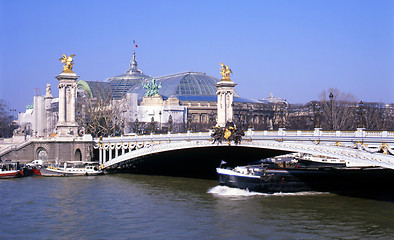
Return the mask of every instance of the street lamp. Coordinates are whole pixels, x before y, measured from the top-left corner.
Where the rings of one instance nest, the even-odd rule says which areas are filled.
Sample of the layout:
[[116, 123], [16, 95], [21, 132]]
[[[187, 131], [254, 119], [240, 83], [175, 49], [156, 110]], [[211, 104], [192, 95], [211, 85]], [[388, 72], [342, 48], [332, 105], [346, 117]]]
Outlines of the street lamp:
[[173, 120], [171, 113], [168, 120], [169, 126], [169, 132], [172, 132], [172, 128]]
[[140, 124], [138, 118], [136, 118], [135, 123], [135, 133], [138, 134], [139, 134], [139, 126]]
[[364, 110], [364, 105], [363, 101], [360, 101], [358, 105], [358, 113], [359, 117], [358, 126], [360, 128], [364, 128], [363, 117], [363, 113], [365, 109]]
[[330, 103], [330, 119], [331, 129], [334, 130], [333, 115], [333, 100], [334, 96], [332, 92], [331, 91], [329, 95]]
[[320, 120], [322, 111], [321, 109], [321, 105], [320, 107], [319, 103], [316, 103], [314, 107], [315, 123], [315, 128], [321, 128], [321, 125]]
[[384, 108], [382, 113], [381, 116], [381, 125], [382, 123], [381, 127], [382, 125], [381, 129], [384, 130], [385, 130], [386, 124], [386, 120], [387, 116], [386, 112], [386, 108]]
[[284, 116], [284, 109], [283, 105], [280, 106], [280, 110], [279, 114], [280, 112], [279, 124], [279, 128], [284, 128], [284, 118], [283, 120]]
[[252, 120], [253, 116], [253, 111], [252, 106], [249, 110], [248, 114], [249, 122], [249, 128], [253, 128], [253, 118]]
[[155, 121], [153, 116], [151, 119], [151, 133], [154, 133], [155, 129]]
[[212, 128], [215, 124], [215, 116], [213, 111], [211, 111], [211, 113], [209, 115], [209, 123], [211, 126]]
[[187, 119], [188, 127], [188, 131], [191, 131], [191, 127], [192, 117], [191, 115], [188, 115]]
[[159, 128], [161, 132], [161, 119], [162, 113], [163, 112], [159, 111]]
[[124, 133], [125, 123], [124, 125], [124, 121], [122, 118], [121, 123], [120, 135], [123, 135]]

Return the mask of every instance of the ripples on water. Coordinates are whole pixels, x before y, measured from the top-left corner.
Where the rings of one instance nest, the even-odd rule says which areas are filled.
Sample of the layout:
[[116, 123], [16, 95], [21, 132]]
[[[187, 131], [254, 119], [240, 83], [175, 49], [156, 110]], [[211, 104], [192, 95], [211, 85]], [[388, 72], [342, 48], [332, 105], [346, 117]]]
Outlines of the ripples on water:
[[394, 203], [390, 202], [348, 197], [325, 193], [268, 194], [256, 193], [219, 186], [216, 181], [169, 177], [120, 174], [92, 177], [48, 178], [36, 177], [0, 180], [0, 192], [2, 207], [0, 213], [0, 239], [217, 239], [376, 239], [394, 239]]

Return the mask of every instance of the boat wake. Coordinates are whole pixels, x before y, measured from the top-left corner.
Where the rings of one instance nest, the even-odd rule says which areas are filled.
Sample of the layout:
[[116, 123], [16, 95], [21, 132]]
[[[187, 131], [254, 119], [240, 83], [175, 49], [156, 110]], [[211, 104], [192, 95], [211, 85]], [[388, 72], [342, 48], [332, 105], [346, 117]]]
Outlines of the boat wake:
[[238, 197], [259, 196], [264, 196], [268, 197], [273, 196], [305, 196], [314, 195], [327, 194], [329, 193], [323, 192], [305, 192], [285, 193], [280, 192], [276, 193], [265, 193], [253, 192], [246, 190], [237, 188], [233, 188], [219, 185], [209, 189], [207, 193], [209, 193], [218, 196]]

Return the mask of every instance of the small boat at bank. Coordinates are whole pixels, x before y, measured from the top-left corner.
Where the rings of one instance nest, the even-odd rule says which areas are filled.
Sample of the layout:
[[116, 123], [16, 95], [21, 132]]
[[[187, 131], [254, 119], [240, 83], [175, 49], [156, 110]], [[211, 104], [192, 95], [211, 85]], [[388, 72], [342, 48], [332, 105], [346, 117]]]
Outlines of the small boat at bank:
[[23, 177], [24, 175], [23, 169], [21, 169], [19, 163], [15, 162], [6, 162], [0, 164], [0, 178], [12, 178]]
[[220, 184], [225, 186], [246, 189], [250, 191], [267, 193], [284, 192], [299, 192], [308, 191], [331, 192], [356, 192], [360, 193], [375, 192], [393, 192], [394, 174], [394, 170], [377, 167], [347, 167], [341, 164], [334, 164], [314, 163], [303, 160], [289, 165], [293, 166], [282, 167], [277, 164], [273, 163], [255, 165], [241, 166], [233, 168], [217, 168], [218, 180]]
[[96, 162], [92, 162], [72, 161], [67, 161], [61, 166], [49, 166], [45, 168], [41, 168], [39, 173], [43, 176], [84, 176], [101, 175], [105, 173], [101, 170], [99, 170], [98, 163]]

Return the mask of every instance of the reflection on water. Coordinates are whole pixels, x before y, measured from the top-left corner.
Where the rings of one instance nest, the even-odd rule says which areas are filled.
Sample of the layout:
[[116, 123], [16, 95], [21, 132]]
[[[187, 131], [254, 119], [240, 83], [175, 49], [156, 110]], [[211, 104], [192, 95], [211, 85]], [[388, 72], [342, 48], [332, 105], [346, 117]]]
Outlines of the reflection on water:
[[242, 190], [218, 186], [216, 181], [172, 177], [120, 174], [107, 176], [55, 178], [33, 177], [0, 181], [0, 193], [2, 204], [0, 215], [0, 239], [19, 239], [23, 238], [40, 239], [212, 239], [312, 239], [318, 238], [331, 239], [349, 238], [354, 239], [389, 239], [394, 237], [394, 202], [389, 202], [349, 197], [326, 193], [271, 194], [252, 193]]

